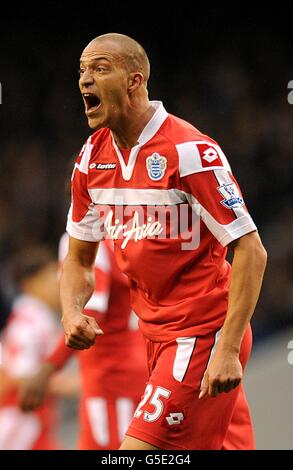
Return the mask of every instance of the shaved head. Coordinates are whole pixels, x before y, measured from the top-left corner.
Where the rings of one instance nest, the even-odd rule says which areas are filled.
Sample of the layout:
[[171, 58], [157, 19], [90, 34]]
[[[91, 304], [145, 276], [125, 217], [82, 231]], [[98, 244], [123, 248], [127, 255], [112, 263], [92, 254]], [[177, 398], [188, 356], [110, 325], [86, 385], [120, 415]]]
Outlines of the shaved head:
[[96, 44], [102, 44], [106, 46], [109, 44], [111, 48], [115, 48], [117, 54], [119, 54], [124, 61], [126, 67], [129, 72], [139, 72], [143, 74], [145, 83], [148, 81], [150, 74], [150, 64], [146, 53], [143, 47], [136, 41], [128, 36], [122, 34], [114, 33], [106, 33], [108, 34], [101, 35], [93, 39], [88, 45], [85, 49], [84, 52], [89, 48]]
[[131, 126], [136, 126], [139, 119], [143, 120], [150, 116], [154, 111], [148, 98], [147, 84], [150, 73], [150, 64], [146, 53], [142, 46], [135, 40], [125, 35], [116, 33], [109, 33], [94, 38], [84, 49], [80, 58], [80, 71], [79, 86], [85, 106], [85, 112], [88, 119], [89, 126], [94, 129], [98, 129], [107, 127], [116, 132], [115, 137], [120, 143], [125, 142], [128, 146], [130, 141], [126, 141], [125, 136], [129, 131], [127, 123], [131, 122]]

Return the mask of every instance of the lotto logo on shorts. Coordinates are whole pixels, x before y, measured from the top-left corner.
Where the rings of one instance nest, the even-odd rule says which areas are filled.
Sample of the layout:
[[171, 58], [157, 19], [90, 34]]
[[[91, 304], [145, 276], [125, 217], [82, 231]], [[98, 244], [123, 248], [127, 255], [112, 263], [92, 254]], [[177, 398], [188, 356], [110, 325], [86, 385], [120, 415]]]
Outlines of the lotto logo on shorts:
[[171, 426], [173, 425], [177, 425], [181, 423], [182, 420], [183, 422], [184, 417], [183, 413], [179, 412], [180, 413], [176, 412], [178, 413], [170, 413], [170, 415], [166, 417], [166, 419], [167, 423]]
[[201, 161], [202, 167], [217, 166], [223, 166], [222, 160], [221, 160], [218, 149], [216, 147], [218, 146], [212, 146], [207, 143], [198, 143], [196, 144]]

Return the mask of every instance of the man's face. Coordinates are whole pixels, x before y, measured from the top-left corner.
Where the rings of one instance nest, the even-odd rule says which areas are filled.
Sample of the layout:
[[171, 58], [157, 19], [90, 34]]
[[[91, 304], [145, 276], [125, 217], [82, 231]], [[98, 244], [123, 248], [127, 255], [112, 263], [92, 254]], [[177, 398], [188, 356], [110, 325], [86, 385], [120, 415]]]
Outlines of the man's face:
[[97, 41], [89, 44], [82, 53], [80, 61], [80, 74], [79, 85], [85, 106], [85, 113], [88, 119], [88, 123], [91, 128], [96, 129], [104, 127], [111, 127], [117, 123], [122, 114], [128, 99], [127, 91], [128, 75], [123, 56], [119, 51], [117, 45], [108, 41]]

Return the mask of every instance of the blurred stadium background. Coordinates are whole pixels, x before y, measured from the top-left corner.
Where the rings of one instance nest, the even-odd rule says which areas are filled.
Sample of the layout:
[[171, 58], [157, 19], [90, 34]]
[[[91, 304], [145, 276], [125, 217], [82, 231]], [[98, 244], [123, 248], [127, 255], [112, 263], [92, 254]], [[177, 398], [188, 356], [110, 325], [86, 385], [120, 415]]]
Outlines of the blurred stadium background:
[[[11, 256], [22, 246], [39, 242], [49, 244], [57, 249], [58, 240], [64, 230], [67, 208], [63, 191], [68, 162], [78, 151], [89, 133], [77, 85], [79, 55], [90, 39], [106, 32], [116, 31], [132, 36], [142, 43], [149, 55], [151, 62], [150, 98], [162, 100], [168, 111], [188, 120], [218, 141], [228, 157], [242, 188], [248, 207], [258, 226], [269, 255], [269, 261], [262, 293], [253, 321], [255, 343], [254, 352], [247, 371], [246, 384], [256, 428], [258, 448], [293, 448], [292, 433], [293, 412], [292, 383], [293, 366], [288, 363], [288, 343], [293, 337], [293, 157], [293, 106], [287, 102], [288, 82], [293, 79], [291, 30], [284, 18], [266, 9], [265, 19], [249, 13], [240, 16], [231, 10], [228, 18], [220, 7], [193, 11], [186, 6], [172, 6], [161, 16], [149, 6], [142, 14], [135, 14], [127, 4], [108, 2], [108, 6], [89, 4], [67, 11], [53, 2], [47, 2], [39, 13], [25, 16], [25, 7], [3, 16], [0, 21], [2, 103], [0, 107], [1, 144], [0, 201], [0, 271], [1, 287], [6, 297], [12, 298], [16, 289], [8, 275]], [[72, 447], [76, 430], [74, 415], [75, 403], [63, 405], [64, 422], [62, 431], [65, 446]]]

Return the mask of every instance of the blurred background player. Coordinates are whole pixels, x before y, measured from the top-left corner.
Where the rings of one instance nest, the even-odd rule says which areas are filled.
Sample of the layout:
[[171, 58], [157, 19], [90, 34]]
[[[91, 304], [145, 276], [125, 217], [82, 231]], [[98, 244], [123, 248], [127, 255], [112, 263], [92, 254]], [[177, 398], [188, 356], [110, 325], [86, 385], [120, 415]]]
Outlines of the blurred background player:
[[59, 295], [57, 279], [57, 261], [52, 253], [46, 248], [37, 246], [28, 248], [17, 256], [13, 266], [13, 273], [20, 292], [14, 302], [6, 325], [1, 334], [0, 339], [2, 347], [2, 362], [0, 366], [0, 450], [11, 450], [56, 449], [60, 446], [53, 433], [56, 423], [56, 412], [53, 400], [48, 398], [36, 412], [24, 413], [19, 409], [19, 386], [24, 379], [36, 373], [45, 357], [52, 351], [56, 344], [56, 339], [59, 335], [56, 313], [59, 309]]
[[[95, 269], [96, 289], [86, 307], [85, 313], [96, 318], [104, 332], [103, 336], [99, 337], [93, 347], [87, 350], [77, 352], [80, 369], [81, 387], [81, 395], [79, 411], [80, 419], [80, 431], [78, 448], [83, 450], [118, 449], [141, 397], [141, 392], [144, 388], [147, 376], [145, 345], [141, 334], [137, 327], [137, 317], [131, 310], [130, 306], [129, 289], [127, 277], [121, 272], [116, 264], [111, 242], [107, 240], [101, 244], [95, 263]], [[36, 409], [43, 401], [50, 391], [62, 393], [62, 381], [58, 380], [52, 385], [51, 379], [55, 377], [55, 372], [61, 368], [76, 351], [67, 347], [62, 332], [58, 345], [52, 354], [48, 356], [38, 374], [23, 383], [21, 395], [21, 404], [24, 411]], [[62, 264], [68, 250], [68, 236], [65, 232], [60, 241], [59, 252], [59, 260]], [[72, 387], [74, 393], [74, 383]]]

